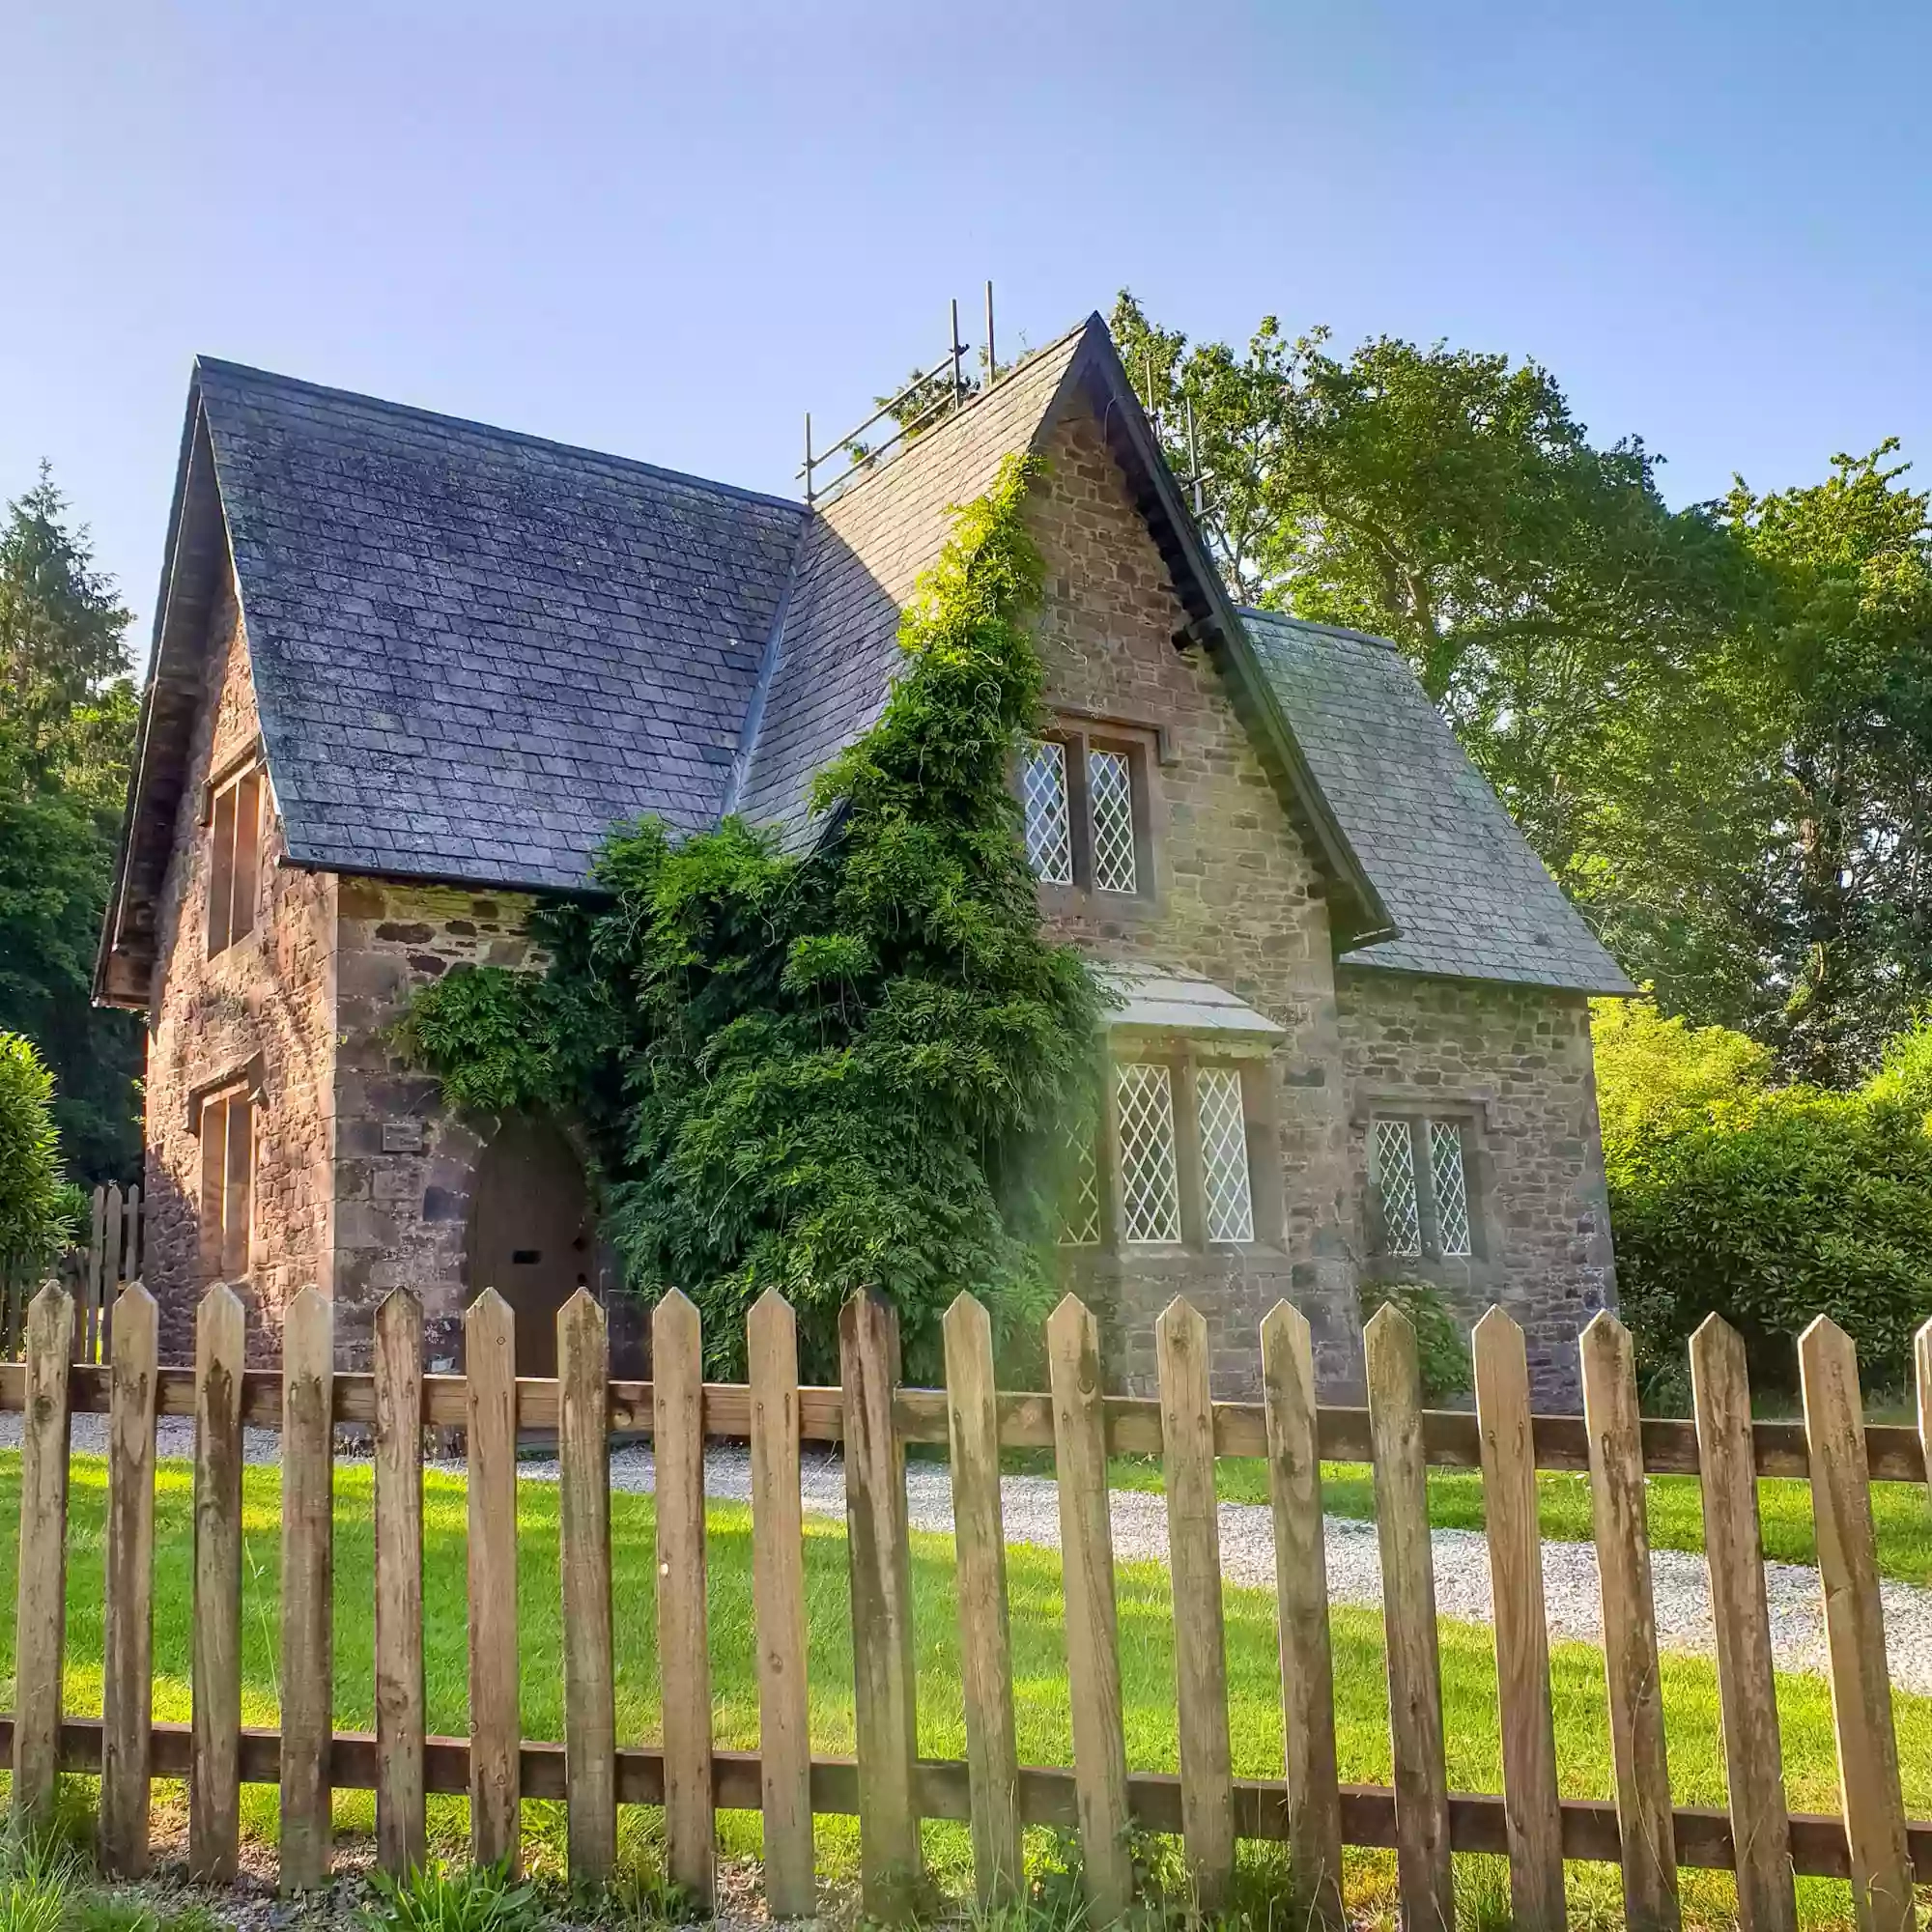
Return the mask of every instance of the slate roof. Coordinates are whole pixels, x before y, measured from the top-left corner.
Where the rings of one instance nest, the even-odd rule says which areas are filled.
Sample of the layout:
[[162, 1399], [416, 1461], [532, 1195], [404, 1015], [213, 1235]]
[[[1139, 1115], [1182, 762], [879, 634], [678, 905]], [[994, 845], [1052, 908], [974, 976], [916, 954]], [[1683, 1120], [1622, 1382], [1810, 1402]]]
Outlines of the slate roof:
[[1077, 329], [1026, 361], [955, 420], [945, 423], [824, 504], [802, 547], [797, 578], [777, 642], [755, 743], [735, 806], [753, 821], [777, 826], [786, 843], [796, 847], [810, 837], [807, 794], [813, 774], [876, 722], [900, 658], [897, 639], [900, 611], [920, 576], [934, 563], [950, 532], [949, 511], [986, 493], [1005, 456], [1030, 447], [1055, 399], [1085, 331]]
[[1241, 1040], [1270, 1042], [1284, 1037], [1285, 1029], [1218, 984], [1195, 974], [1135, 964], [1103, 961], [1093, 964], [1094, 977], [1120, 1003], [1102, 1015], [1109, 1032], [1130, 1032], [1219, 1039], [1231, 1043]]
[[235, 559], [270, 764], [294, 860], [313, 867], [519, 886], [577, 889], [611, 820], [649, 811], [684, 832], [715, 821], [726, 792], [740, 731], [807, 515], [803, 506], [639, 464], [204, 359], [198, 382]]
[[1399, 936], [1342, 953], [1343, 963], [1388, 970], [1525, 983], [1597, 993], [1627, 993], [1634, 990], [1533, 852], [1396, 647], [1380, 638], [1246, 609], [1240, 615], [1326, 799], [1399, 927]]
[[1090, 409], [1173, 576], [1191, 639], [1209, 654], [1322, 873], [1336, 940], [1352, 964], [1618, 991], [1626, 983], [1536, 860], [1399, 658], [1381, 641], [1233, 608], [1097, 314], [881, 468], [812, 509], [657, 468], [204, 358], [195, 366], [121, 859], [96, 981], [102, 998], [142, 1005], [156, 945], [156, 918], [204, 680], [208, 621], [231, 547], [272, 781], [292, 860], [317, 868], [510, 889], [580, 890], [610, 823], [650, 811], [686, 833], [737, 810], [801, 846], [814, 832], [806, 801], [812, 775], [879, 715], [895, 673], [900, 608], [948, 537], [950, 508], [984, 493], [1002, 458], [1041, 439], [1065, 403]]

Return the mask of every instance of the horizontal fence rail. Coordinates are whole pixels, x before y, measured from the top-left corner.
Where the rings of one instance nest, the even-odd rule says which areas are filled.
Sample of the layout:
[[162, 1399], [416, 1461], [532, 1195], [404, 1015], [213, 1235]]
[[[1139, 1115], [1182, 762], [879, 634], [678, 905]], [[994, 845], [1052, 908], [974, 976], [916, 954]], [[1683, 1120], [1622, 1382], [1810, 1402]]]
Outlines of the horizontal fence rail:
[[[1023, 1824], [1077, 1831], [1090, 1917], [1111, 1924], [1133, 1901], [1129, 1827], [1178, 1833], [1202, 1905], [1226, 1898], [1238, 1839], [1283, 1840], [1297, 1918], [1339, 1928], [1343, 1847], [1393, 1848], [1407, 1922], [1453, 1924], [1452, 1853], [1504, 1854], [1519, 1924], [1561, 1924], [1566, 1861], [1619, 1862], [1631, 1925], [1676, 1926], [1679, 1867], [1734, 1870], [1743, 1926], [1795, 1924], [1795, 1874], [1850, 1879], [1861, 1928], [1903, 1932], [1915, 1923], [1914, 1880], [1932, 1882], [1932, 1823], [1906, 1819], [1892, 1720], [1869, 1484], [1925, 1480], [1932, 1434], [1932, 1325], [1918, 1344], [1921, 1430], [1864, 1424], [1853, 1345], [1823, 1319], [1802, 1337], [1803, 1422], [1754, 1423], [1741, 1340], [1714, 1317], [1691, 1342], [1694, 1420], [1641, 1419], [1630, 1335], [1601, 1315], [1580, 1340], [1583, 1417], [1532, 1415], [1523, 1332], [1499, 1309], [1476, 1325], [1474, 1413], [1425, 1411], [1414, 1329], [1391, 1307], [1366, 1327], [1367, 1406], [1318, 1406], [1307, 1320], [1283, 1302], [1262, 1323], [1263, 1402], [1210, 1403], [1206, 1322], [1179, 1298], [1156, 1324], [1157, 1399], [1104, 1397], [1094, 1316], [1069, 1295], [1047, 1323], [1048, 1392], [1000, 1394], [985, 1310], [962, 1295], [945, 1319], [946, 1389], [902, 1388], [895, 1317], [856, 1297], [839, 1318], [840, 1387], [799, 1387], [793, 1311], [768, 1293], [748, 1321], [749, 1384], [705, 1384], [698, 1311], [674, 1291], [653, 1310], [653, 1383], [611, 1379], [605, 1311], [582, 1290], [557, 1316], [557, 1376], [517, 1378], [512, 1313], [487, 1291], [465, 1316], [465, 1376], [425, 1375], [420, 1304], [399, 1292], [378, 1310], [369, 1372], [334, 1371], [332, 1305], [309, 1289], [287, 1311], [280, 1370], [246, 1369], [242, 1304], [225, 1286], [203, 1298], [193, 1368], [159, 1366], [154, 1300], [134, 1282], [115, 1301], [107, 1363], [75, 1362], [74, 1298], [50, 1283], [25, 1311], [22, 1362], [0, 1368], [0, 1407], [22, 1411], [15, 1710], [0, 1721], [21, 1819], [44, 1814], [63, 1770], [99, 1775], [102, 1862], [134, 1873], [147, 1861], [151, 1780], [186, 1776], [190, 1869], [217, 1881], [238, 1870], [242, 1784], [279, 1784], [283, 1887], [294, 1891], [329, 1877], [331, 1791], [374, 1791], [379, 1864], [399, 1872], [424, 1858], [427, 1795], [467, 1795], [476, 1861], [515, 1860], [523, 1797], [564, 1800], [572, 1877], [595, 1885], [613, 1872], [619, 1804], [662, 1805], [669, 1874], [701, 1903], [713, 1893], [717, 1811], [761, 1811], [774, 1915], [814, 1910], [810, 1818], [856, 1814], [867, 1914], [903, 1919], [918, 1894], [922, 1818], [969, 1822], [981, 1904], [1017, 1895]], [[1722, 1811], [1672, 1804], [1651, 1589], [1644, 1476], [1694, 1473], [1701, 1485], [1730, 1798]], [[1843, 1815], [1792, 1814], [1785, 1801], [1756, 1493], [1760, 1476], [1810, 1477]], [[1505, 1773], [1501, 1794], [1449, 1791], [1425, 1474], [1431, 1466], [1482, 1472]], [[1615, 1801], [1559, 1797], [1534, 1470], [1587, 1470], [1591, 1481]], [[1018, 1764], [998, 1453], [1043, 1446], [1055, 1452], [1074, 1763]], [[1326, 1461], [1373, 1464], [1392, 1713], [1390, 1787], [1339, 1781], [1320, 1474]], [[1128, 1770], [1106, 1457], [1119, 1451], [1163, 1459], [1175, 1632], [1178, 1776]], [[1222, 1456], [1266, 1461], [1276, 1548], [1285, 1777], [1233, 1777], [1214, 1463]], [[952, 1475], [966, 1760], [921, 1758], [904, 1453], [909, 1443], [947, 1444]], [[702, 1443], [750, 1440], [759, 1751], [715, 1747]], [[799, 1444], [839, 1443], [845, 1466], [856, 1756], [810, 1753]], [[462, 1430], [468, 1448], [470, 1737], [428, 1736], [423, 1676], [423, 1447], [425, 1428]], [[623, 1435], [654, 1441], [660, 1746], [617, 1744], [609, 1449]], [[548, 1743], [520, 1736], [515, 1448], [522, 1430], [556, 1434], [565, 1736]], [[362, 1427], [374, 1448], [375, 1731], [332, 1728], [332, 1423]], [[192, 1722], [153, 1722], [151, 1639], [156, 1418], [194, 1417]], [[110, 1416], [101, 1719], [63, 1712], [70, 1418], [80, 1411]], [[242, 1429], [280, 1430], [283, 1510], [279, 1728], [241, 1724]]]
[[[1421, 1418], [1424, 1459], [1432, 1468], [1481, 1469], [1479, 1419], [1469, 1410], [1424, 1410]], [[1863, 1431], [1871, 1481], [1926, 1482], [1927, 1461], [1919, 1431], [1907, 1424], [1866, 1424]], [[1102, 1402], [1109, 1455], [1160, 1455], [1163, 1445], [1158, 1400], [1109, 1396]], [[1534, 1467], [1544, 1472], [1587, 1472], [1591, 1466], [1585, 1417], [1542, 1413], [1532, 1418]], [[1695, 1422], [1644, 1417], [1639, 1428], [1644, 1473], [1696, 1475], [1701, 1466]], [[1805, 1478], [1811, 1467], [1803, 1422], [1757, 1420], [1751, 1426], [1754, 1472], [1759, 1477]], [[1001, 1449], [1054, 1447], [1051, 1398], [1039, 1393], [997, 1396]], [[1367, 1463], [1373, 1458], [1367, 1407], [1326, 1404], [1319, 1410], [1319, 1456], [1323, 1462]], [[1212, 1404], [1216, 1458], [1264, 1458], [1268, 1452], [1264, 1405], [1219, 1402]], [[943, 1445], [948, 1442], [946, 1391], [903, 1386], [894, 1393], [896, 1434], [907, 1444]], [[752, 1390], [741, 1384], [706, 1383], [701, 1388], [706, 1439], [743, 1442], [751, 1433]], [[836, 1445], [843, 1440], [843, 1397], [838, 1386], [798, 1386], [798, 1440]], [[650, 1435], [653, 1420], [653, 1384], [646, 1379], [609, 1382], [609, 1425], [612, 1435]], [[278, 1430], [284, 1425], [282, 1373], [255, 1367], [242, 1373], [242, 1422], [248, 1427]], [[425, 1374], [421, 1379], [424, 1425], [457, 1429], [467, 1426], [469, 1381], [464, 1376]], [[516, 1425], [520, 1431], [554, 1431], [557, 1425], [558, 1382], [551, 1378], [518, 1378], [515, 1382]], [[375, 1419], [374, 1380], [369, 1373], [335, 1373], [332, 1416], [337, 1423], [372, 1425]], [[74, 1414], [110, 1412], [110, 1372], [106, 1366], [74, 1362], [69, 1369], [70, 1407]], [[195, 1413], [194, 1371], [165, 1366], [156, 1372], [157, 1413], [189, 1418]], [[23, 1407], [24, 1367], [0, 1362], [0, 1412]]]
[[[1672, 1813], [1677, 1863], [1692, 1869], [1735, 1871], [1736, 1856], [1729, 1815], [1717, 1807], [1677, 1807]], [[1833, 1814], [1790, 1813], [1792, 1863], [1800, 1875], [1848, 1879], [1851, 1867], [1843, 1821]], [[1563, 1855], [1577, 1861], [1617, 1862], [1621, 1852], [1616, 1805], [1611, 1801], [1563, 1800]], [[1080, 1823], [1071, 1770], [1022, 1766], [1018, 1775], [1019, 1808], [1024, 1823], [1071, 1830]], [[1385, 1786], [1340, 1784], [1343, 1842], [1368, 1850], [1396, 1846], [1394, 1796]], [[1289, 1797], [1281, 1780], [1236, 1779], [1233, 1786], [1236, 1829], [1242, 1839], [1285, 1843], [1290, 1837]], [[1495, 1794], [1449, 1794], [1451, 1846], [1456, 1852], [1498, 1854], [1508, 1850], [1503, 1799]], [[915, 1769], [914, 1801], [923, 1820], [971, 1822], [968, 1763], [922, 1758]], [[712, 1754], [712, 1804], [717, 1810], [760, 1810], [763, 1774], [759, 1752], [716, 1748]], [[1151, 1832], [1179, 1833], [1183, 1822], [1178, 1775], [1129, 1772], [1128, 1790], [1134, 1823]], [[823, 1755], [810, 1760], [810, 1811], [813, 1816], [859, 1816], [857, 1759]], [[370, 1792], [377, 1789], [377, 1744], [373, 1732], [335, 1732], [330, 1740], [327, 1777], [333, 1790]], [[425, 1789], [430, 1795], [463, 1797], [471, 1791], [471, 1744], [467, 1738], [431, 1736], [424, 1740]], [[616, 1799], [621, 1804], [660, 1805], [664, 1803], [664, 1752], [658, 1747], [622, 1746], [616, 1750]], [[520, 1790], [526, 1799], [563, 1800], [568, 1794], [562, 1743], [523, 1740], [519, 1747]], [[281, 1780], [283, 1735], [272, 1729], [246, 1726], [241, 1731], [240, 1769], [243, 1783], [273, 1786]], [[82, 1775], [98, 1774], [102, 1765], [102, 1724], [99, 1719], [65, 1719], [60, 1733], [60, 1769]], [[185, 1779], [191, 1768], [190, 1725], [158, 1722], [150, 1729], [152, 1776]], [[1911, 1851], [1919, 1882], [1932, 1884], [1932, 1821], [1908, 1826]], [[14, 1720], [0, 1715], [0, 1753], [12, 1750]]]

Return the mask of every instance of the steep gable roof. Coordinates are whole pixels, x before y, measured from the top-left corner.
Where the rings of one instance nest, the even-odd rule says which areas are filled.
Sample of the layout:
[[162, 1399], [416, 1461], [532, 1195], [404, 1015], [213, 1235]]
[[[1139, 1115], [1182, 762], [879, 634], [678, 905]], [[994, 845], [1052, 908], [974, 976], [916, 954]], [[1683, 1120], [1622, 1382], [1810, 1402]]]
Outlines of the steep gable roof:
[[1634, 990], [1531, 849], [1394, 644], [1361, 634], [1249, 609], [1241, 613], [1257, 654], [1307, 753], [1315, 778], [1400, 928], [1397, 935], [1342, 953], [1345, 964], [1617, 995]]
[[1210, 659], [1327, 882], [1331, 929], [1350, 964], [1610, 991], [1628, 985], [1528, 848], [1399, 657], [1381, 641], [1233, 607], [1099, 316], [1094, 315], [903, 451], [812, 509], [784, 499], [206, 358], [195, 365], [116, 892], [103, 936], [99, 991], [130, 1004], [145, 1000], [158, 905], [204, 688], [210, 612], [232, 556], [272, 781], [292, 861], [320, 868], [510, 889], [580, 891], [610, 823], [649, 811], [686, 833], [737, 810], [799, 846], [814, 835], [807, 801], [812, 776], [877, 718], [898, 666], [899, 610], [948, 538], [951, 508], [983, 493], [1005, 455], [1040, 445], [1067, 409], [1091, 413], [1170, 573], [1187, 619], [1175, 641]]
[[808, 514], [802, 505], [639, 464], [202, 357], [195, 366], [157, 640], [110, 939], [139, 943], [128, 926], [157, 894], [184, 778], [213, 583], [224, 548], [232, 554], [270, 772], [292, 860], [315, 867], [509, 887], [578, 889], [611, 820], [652, 811], [684, 832], [714, 821], [724, 799], [740, 730]]
[[1328, 883], [1332, 917], [1340, 933], [1363, 939], [1391, 930], [1388, 913], [1317, 785], [1293, 727], [1257, 661], [1098, 314], [1029, 358], [972, 404], [825, 505], [804, 544], [795, 588], [775, 640], [765, 692], [749, 722], [743, 781], [733, 806], [755, 821], [773, 823], [794, 846], [812, 835], [807, 798], [813, 774], [877, 719], [899, 663], [898, 613], [920, 575], [935, 561], [950, 532], [949, 509], [984, 492], [1007, 454], [1039, 446], [1065, 407], [1090, 411], [1170, 572], [1189, 621], [1184, 641], [1208, 650]]
[[322, 867], [575, 889], [611, 820], [648, 810], [688, 832], [718, 816], [744, 716], [805, 517], [799, 505], [649, 467], [204, 360], [200, 384], [250, 644], [269, 756], [294, 859]]
[[822, 506], [802, 546], [796, 581], [774, 644], [761, 716], [753, 721], [744, 776], [733, 806], [755, 822], [771, 824], [794, 846], [810, 836], [807, 794], [815, 772], [876, 722], [901, 659], [897, 641], [900, 613], [920, 576], [934, 564], [951, 531], [950, 510], [986, 493], [1004, 458], [1033, 445], [1082, 338], [1078, 329], [1023, 363], [955, 417], [943, 422], [873, 473], [863, 474]]

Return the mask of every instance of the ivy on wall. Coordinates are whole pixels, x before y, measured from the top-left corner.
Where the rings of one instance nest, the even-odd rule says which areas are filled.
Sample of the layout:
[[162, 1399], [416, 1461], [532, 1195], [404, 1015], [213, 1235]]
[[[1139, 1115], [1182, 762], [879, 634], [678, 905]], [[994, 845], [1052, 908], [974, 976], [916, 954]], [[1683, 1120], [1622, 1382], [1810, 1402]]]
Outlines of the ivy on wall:
[[714, 1372], [740, 1366], [744, 1313], [770, 1287], [798, 1310], [804, 1373], [836, 1378], [836, 1314], [852, 1291], [874, 1290], [897, 1307], [909, 1374], [935, 1372], [943, 1309], [963, 1287], [988, 1300], [1004, 1340], [1035, 1332], [1053, 1293], [1051, 1241], [1068, 1135], [1092, 1116], [1101, 994], [1077, 952], [1043, 940], [1008, 776], [1018, 740], [1038, 719], [1043, 672], [1025, 619], [1039, 598], [1041, 563], [1022, 518], [1034, 459], [1009, 458], [986, 496], [955, 511], [952, 537], [901, 618], [903, 667], [878, 723], [818, 776], [810, 800], [826, 834], [801, 857], [736, 818], [676, 843], [648, 818], [613, 828], [593, 869], [599, 904], [547, 903], [536, 923], [552, 962], [542, 977], [488, 968], [455, 972], [418, 993], [402, 1027], [407, 1049], [440, 1077], [446, 1101], [468, 1110], [549, 1109], [583, 1130], [602, 1169], [608, 1223], [631, 1287], [649, 1295], [676, 1284], [700, 1305]]

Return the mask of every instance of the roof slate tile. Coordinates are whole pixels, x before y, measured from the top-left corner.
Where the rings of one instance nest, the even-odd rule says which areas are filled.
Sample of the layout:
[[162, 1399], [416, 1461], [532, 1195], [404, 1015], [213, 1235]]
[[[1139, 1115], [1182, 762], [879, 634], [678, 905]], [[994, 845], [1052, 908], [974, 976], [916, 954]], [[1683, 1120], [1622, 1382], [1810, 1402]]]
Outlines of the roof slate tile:
[[[293, 857], [307, 865], [471, 878], [484, 862], [501, 886], [579, 888], [611, 819], [650, 811], [686, 832], [716, 819], [760, 657], [807, 515], [802, 506], [610, 457], [206, 359], [197, 376], [229, 525], [270, 755]], [[445, 826], [490, 827], [475, 843]]]
[[1385, 639], [1249, 609], [1241, 617], [1323, 795], [1400, 928], [1399, 937], [1345, 952], [1344, 964], [1613, 994], [1634, 990], [1527, 843], [1396, 647]]

